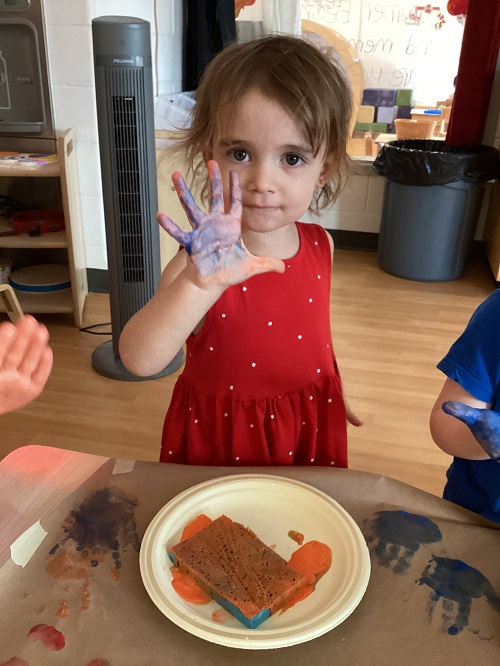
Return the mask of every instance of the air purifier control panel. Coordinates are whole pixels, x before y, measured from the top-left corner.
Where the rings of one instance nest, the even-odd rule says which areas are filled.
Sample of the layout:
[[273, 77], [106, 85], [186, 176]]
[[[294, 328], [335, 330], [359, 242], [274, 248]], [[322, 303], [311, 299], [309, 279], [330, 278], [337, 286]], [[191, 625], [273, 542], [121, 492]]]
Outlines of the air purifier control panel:
[[26, 11], [30, 8], [31, 0], [0, 0], [0, 12], [4, 11], [13, 12], [13, 11], [22, 12]]

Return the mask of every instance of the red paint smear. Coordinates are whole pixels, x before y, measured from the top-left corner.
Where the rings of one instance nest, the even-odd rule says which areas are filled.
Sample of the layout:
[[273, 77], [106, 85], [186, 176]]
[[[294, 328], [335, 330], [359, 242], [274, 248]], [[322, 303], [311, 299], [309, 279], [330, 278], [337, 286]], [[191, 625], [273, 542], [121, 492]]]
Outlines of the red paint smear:
[[185, 601], [191, 603], [200, 605], [209, 603], [212, 599], [187, 575], [183, 573], [176, 568], [172, 568], [172, 574], [173, 578], [172, 585], [177, 594]]
[[53, 651], [59, 651], [65, 647], [65, 639], [62, 633], [57, 630], [52, 626], [44, 624], [38, 624], [31, 628], [27, 636], [33, 640], [40, 640], [44, 646]]
[[210, 524], [212, 520], [204, 514], [202, 514], [190, 520], [184, 528], [180, 541], [185, 541]]
[[314, 585], [321, 577], [330, 568], [332, 555], [331, 550], [326, 544], [314, 540], [306, 543], [293, 553], [288, 563], [292, 568], [296, 570], [304, 576], [309, 584]]
[[17, 657], [13, 657], [6, 662], [3, 662], [0, 666], [29, 666], [29, 662], [26, 661]]
[[86, 666], [111, 666], [111, 662], [107, 661], [109, 660], [97, 658], [90, 661]]

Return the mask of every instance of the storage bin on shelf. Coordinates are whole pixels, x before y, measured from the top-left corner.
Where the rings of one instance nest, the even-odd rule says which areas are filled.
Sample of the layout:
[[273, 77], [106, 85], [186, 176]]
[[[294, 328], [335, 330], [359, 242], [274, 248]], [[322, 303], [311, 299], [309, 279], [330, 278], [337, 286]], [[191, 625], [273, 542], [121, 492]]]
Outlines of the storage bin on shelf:
[[436, 127], [437, 121], [435, 120], [430, 121], [426, 120], [402, 119], [395, 119], [394, 124], [395, 124], [396, 136], [398, 140], [405, 139], [430, 139], [433, 135]]

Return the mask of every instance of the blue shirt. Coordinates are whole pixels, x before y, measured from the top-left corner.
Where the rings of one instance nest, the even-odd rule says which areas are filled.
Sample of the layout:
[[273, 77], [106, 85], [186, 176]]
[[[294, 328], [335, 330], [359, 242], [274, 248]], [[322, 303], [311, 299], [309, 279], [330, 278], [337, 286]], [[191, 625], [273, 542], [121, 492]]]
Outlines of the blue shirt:
[[[476, 309], [463, 333], [452, 346], [447, 354], [437, 366], [443, 373], [456, 382], [477, 399], [491, 404], [494, 411], [500, 411], [500, 289], [497, 289]], [[493, 521], [500, 522], [500, 463], [490, 460], [474, 461], [455, 457], [447, 473], [448, 480], [443, 493], [444, 498], [480, 514]]]

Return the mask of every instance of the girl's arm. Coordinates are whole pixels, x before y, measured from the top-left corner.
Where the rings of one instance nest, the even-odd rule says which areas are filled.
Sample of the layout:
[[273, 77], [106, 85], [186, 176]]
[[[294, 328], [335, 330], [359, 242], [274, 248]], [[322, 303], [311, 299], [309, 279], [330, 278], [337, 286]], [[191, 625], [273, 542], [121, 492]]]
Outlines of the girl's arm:
[[178, 195], [193, 229], [190, 233], [183, 231], [162, 212], [157, 217], [162, 227], [185, 247], [185, 251], [178, 252], [163, 272], [158, 290], [151, 300], [126, 323], [120, 338], [119, 348], [121, 361], [129, 371], [140, 376], [151, 376], [163, 370], [175, 356], [190, 334], [199, 330], [209, 309], [229, 286], [240, 283], [257, 274], [269, 271], [284, 272], [284, 262], [276, 258], [252, 256], [246, 249], [241, 238], [241, 219], [242, 211], [240, 183], [236, 174], [231, 174], [230, 208], [227, 214], [224, 210], [224, 203], [221, 174], [216, 162], [208, 162], [211, 185], [211, 200], [208, 214], [199, 209], [179, 172], [173, 175], [173, 181]]
[[130, 372], [139, 376], [150, 376], [162, 371], [180, 350], [188, 336], [202, 324], [205, 314], [223, 292], [225, 288], [215, 285], [200, 285], [197, 281], [195, 270], [188, 260], [186, 252], [182, 250], [172, 259], [163, 272], [158, 289], [150, 301], [127, 322], [121, 334], [119, 344], [120, 359]]
[[[346, 414], [346, 418], [348, 423], [354, 426], [358, 427], [363, 425], [363, 423], [352, 410], [345, 396], [344, 388], [342, 382], [342, 390], [343, 398]], [[329, 242], [330, 248], [332, 267], [332, 272], [333, 268], [334, 245], [333, 240], [330, 234], [325, 231]], [[333, 273], [332, 273], [331, 277], [331, 281], [333, 281]]]
[[445, 452], [456, 457], [473, 460], [485, 460], [490, 457], [482, 448], [467, 425], [454, 416], [443, 411], [443, 404], [449, 401], [458, 402], [479, 409], [491, 409], [491, 404], [480, 401], [463, 389], [461, 385], [451, 379], [447, 378], [439, 396], [432, 410], [430, 418], [430, 429], [434, 442]]

